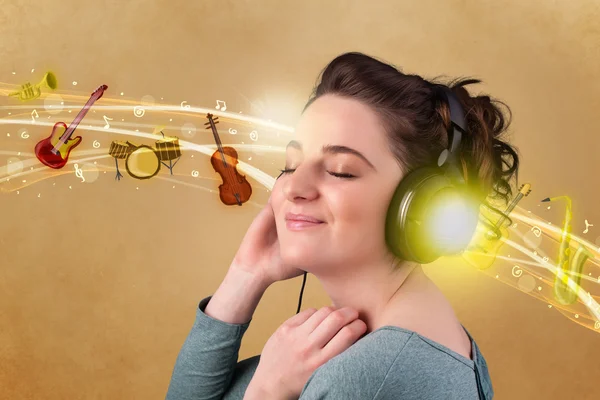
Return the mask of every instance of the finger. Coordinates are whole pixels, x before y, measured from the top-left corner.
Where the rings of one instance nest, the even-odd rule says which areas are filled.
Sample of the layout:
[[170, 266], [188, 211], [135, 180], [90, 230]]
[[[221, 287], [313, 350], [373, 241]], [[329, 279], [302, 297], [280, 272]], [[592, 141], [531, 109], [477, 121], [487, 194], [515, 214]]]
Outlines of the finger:
[[367, 328], [366, 324], [361, 319], [355, 319], [354, 321], [342, 327], [339, 331], [323, 348], [321, 355], [327, 361], [340, 354], [347, 349], [353, 344], [366, 332]]
[[290, 318], [285, 322], [283, 323], [291, 327], [293, 327], [301, 325], [317, 311], [315, 308], [311, 308], [304, 310]]
[[332, 312], [336, 311], [336, 308], [332, 306], [327, 306], [321, 308], [316, 312], [307, 320], [303, 324], [303, 329], [306, 331], [306, 335], [310, 335]]
[[335, 311], [326, 316], [326, 317], [314, 330], [309, 336], [310, 340], [319, 348], [323, 348], [340, 330], [343, 327], [358, 318], [358, 312], [350, 308], [346, 307]]
[[256, 235], [258, 237], [267, 237], [273, 234], [275, 230], [276, 226], [274, 213], [271, 206], [268, 202], [259, 213], [256, 217], [249, 230], [252, 231], [252, 235]]

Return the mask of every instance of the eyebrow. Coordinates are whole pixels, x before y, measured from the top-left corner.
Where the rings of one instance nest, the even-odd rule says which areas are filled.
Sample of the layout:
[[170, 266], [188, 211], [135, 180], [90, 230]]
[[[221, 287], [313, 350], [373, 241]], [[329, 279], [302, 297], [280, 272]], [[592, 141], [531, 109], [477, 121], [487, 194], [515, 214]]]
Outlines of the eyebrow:
[[[356, 150], [346, 146], [338, 145], [324, 145], [322, 148], [322, 152], [325, 154], [351, 154], [356, 156], [360, 158], [368, 164], [372, 169], [377, 170], [374, 166], [363, 154]], [[291, 140], [285, 148], [291, 147], [302, 151], [302, 147], [301, 143], [295, 140]]]

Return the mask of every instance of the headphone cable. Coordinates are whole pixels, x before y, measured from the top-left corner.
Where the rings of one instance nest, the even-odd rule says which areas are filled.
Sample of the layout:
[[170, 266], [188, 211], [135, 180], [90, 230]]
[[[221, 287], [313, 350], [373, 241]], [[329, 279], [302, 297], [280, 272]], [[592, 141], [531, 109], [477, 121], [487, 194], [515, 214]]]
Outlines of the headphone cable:
[[302, 300], [303, 293], [307, 277], [307, 273], [305, 270], [304, 274], [303, 281], [300, 293], [298, 306], [296, 315], [297, 314], [300, 312], [300, 311]]

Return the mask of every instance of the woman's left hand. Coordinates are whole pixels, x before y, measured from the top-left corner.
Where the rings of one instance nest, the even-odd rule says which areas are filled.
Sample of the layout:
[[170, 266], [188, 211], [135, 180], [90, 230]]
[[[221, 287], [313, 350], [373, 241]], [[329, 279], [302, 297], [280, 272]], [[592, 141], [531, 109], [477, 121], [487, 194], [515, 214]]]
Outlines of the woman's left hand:
[[266, 343], [260, 358], [260, 362], [246, 391], [245, 400], [256, 398], [281, 399], [298, 399], [306, 382], [316, 369], [332, 358], [346, 350], [366, 332], [367, 328], [366, 324], [358, 318], [358, 311], [346, 307], [337, 310], [332, 307], [324, 307], [317, 311], [313, 308], [302, 311], [289, 319], [280, 326]]

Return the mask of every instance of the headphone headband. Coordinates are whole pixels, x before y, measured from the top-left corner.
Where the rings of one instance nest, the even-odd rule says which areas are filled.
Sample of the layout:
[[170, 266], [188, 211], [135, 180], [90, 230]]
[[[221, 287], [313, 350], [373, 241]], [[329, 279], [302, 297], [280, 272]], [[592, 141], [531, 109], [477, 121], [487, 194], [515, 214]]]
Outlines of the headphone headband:
[[458, 155], [463, 133], [466, 134], [464, 114], [463, 109], [454, 93], [447, 86], [441, 86], [447, 100], [450, 111], [451, 124], [448, 130], [448, 148], [442, 151], [438, 158], [438, 167], [444, 167], [448, 175], [457, 183], [464, 184], [465, 181], [459, 161]]

